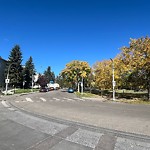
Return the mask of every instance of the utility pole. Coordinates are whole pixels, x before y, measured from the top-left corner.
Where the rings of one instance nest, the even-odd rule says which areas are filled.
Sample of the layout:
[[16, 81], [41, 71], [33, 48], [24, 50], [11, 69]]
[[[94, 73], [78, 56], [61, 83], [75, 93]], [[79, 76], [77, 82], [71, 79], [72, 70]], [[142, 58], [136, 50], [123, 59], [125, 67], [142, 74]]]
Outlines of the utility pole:
[[34, 79], [34, 75], [32, 73], [32, 91], [33, 93], [33, 89]]
[[115, 70], [114, 66], [114, 62], [110, 57], [110, 59], [112, 62], [112, 81], [113, 93], [113, 100], [115, 100], [115, 85], [116, 85], [114, 73], [114, 68]]
[[11, 65], [15, 64], [17, 63], [11, 63], [10, 65], [9, 63], [7, 76], [5, 80], [6, 85], [5, 94], [6, 95], [7, 95], [8, 89], [8, 85], [10, 80], [9, 77], [9, 72]]
[[81, 88], [81, 92], [83, 95], [83, 78], [82, 76]]

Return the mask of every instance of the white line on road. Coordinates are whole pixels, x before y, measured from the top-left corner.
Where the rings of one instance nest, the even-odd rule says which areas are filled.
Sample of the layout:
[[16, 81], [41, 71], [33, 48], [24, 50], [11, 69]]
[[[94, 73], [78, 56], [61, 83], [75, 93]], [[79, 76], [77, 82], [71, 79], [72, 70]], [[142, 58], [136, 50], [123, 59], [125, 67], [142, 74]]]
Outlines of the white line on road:
[[21, 101], [16, 101], [14, 102], [19, 103]]
[[34, 102], [33, 101], [32, 99], [27, 97], [26, 100], [26, 101], [30, 102]]
[[6, 101], [1, 100], [3, 101], [1, 102], [4, 107], [9, 108], [11, 106], [7, 105]]
[[14, 111], [16, 110], [13, 108], [8, 108], [9, 110]]
[[53, 98], [54, 100], [59, 101], [61, 100], [57, 98]]
[[73, 98], [80, 101], [86, 101], [84, 99], [78, 98]]
[[67, 98], [64, 97], [63, 99], [70, 101], [75, 101], [73, 99]]
[[47, 102], [45, 101], [47, 100], [41, 97], [40, 98], [43, 102]]

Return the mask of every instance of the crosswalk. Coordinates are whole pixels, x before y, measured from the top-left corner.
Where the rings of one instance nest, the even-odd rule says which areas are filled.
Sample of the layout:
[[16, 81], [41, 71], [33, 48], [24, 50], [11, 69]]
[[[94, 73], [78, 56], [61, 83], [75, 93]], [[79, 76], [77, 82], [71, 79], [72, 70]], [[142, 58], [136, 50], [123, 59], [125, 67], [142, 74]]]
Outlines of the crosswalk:
[[34, 97], [34, 99], [30, 97], [26, 97], [23, 99], [14, 101], [17, 103], [22, 102], [27, 102], [31, 103], [36, 102], [84, 102], [85, 100], [81, 98], [71, 98], [67, 97], [57, 98], [56, 97], [48, 98], [39, 97], [39, 99], [37, 96], [36, 100]]

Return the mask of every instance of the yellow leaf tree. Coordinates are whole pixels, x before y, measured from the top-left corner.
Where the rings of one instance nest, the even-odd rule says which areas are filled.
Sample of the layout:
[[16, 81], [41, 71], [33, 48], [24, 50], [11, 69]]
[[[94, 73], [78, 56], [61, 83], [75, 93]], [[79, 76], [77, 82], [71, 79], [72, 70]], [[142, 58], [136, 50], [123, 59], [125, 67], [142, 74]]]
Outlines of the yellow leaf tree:
[[98, 62], [92, 67], [94, 68], [95, 80], [96, 86], [100, 89], [111, 89], [112, 85], [112, 64], [111, 60], [103, 60], [105, 61]]
[[130, 39], [129, 47], [125, 47], [121, 48], [122, 52], [121, 53], [121, 58], [124, 63], [126, 66], [127, 70], [129, 74], [128, 79], [131, 82], [134, 87], [138, 87], [149, 90], [148, 91], [148, 97], [150, 101], [150, 38], [148, 37], [141, 37], [143, 38], [135, 39]]
[[72, 61], [67, 64], [66, 63], [66, 68], [63, 70], [62, 70], [61, 74], [63, 78], [64, 78], [66, 82], [70, 83], [70, 87], [71, 86], [77, 87], [78, 83], [82, 80], [83, 77], [85, 81], [86, 80], [91, 71], [91, 69], [88, 63], [84, 61], [81, 61], [75, 60], [73, 61]]

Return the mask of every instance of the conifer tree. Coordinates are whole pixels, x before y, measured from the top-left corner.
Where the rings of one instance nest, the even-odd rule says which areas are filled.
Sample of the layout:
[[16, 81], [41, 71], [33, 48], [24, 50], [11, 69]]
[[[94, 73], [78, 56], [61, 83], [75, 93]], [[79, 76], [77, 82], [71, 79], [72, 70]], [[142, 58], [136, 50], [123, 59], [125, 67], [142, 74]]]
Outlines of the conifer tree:
[[55, 81], [55, 76], [54, 72], [51, 71], [51, 67], [49, 65], [47, 69], [44, 73], [44, 74], [47, 79], [48, 83], [51, 81]]
[[32, 82], [34, 79], [33, 78], [35, 73], [35, 69], [32, 57], [30, 55], [30, 57], [26, 63], [25, 62], [25, 67], [23, 71], [23, 81], [25, 84], [25, 88], [29, 88], [32, 84]]
[[17, 86], [21, 87], [22, 83], [22, 64], [21, 66], [22, 60], [22, 53], [20, 49], [20, 46], [19, 45], [15, 45], [13, 49], [11, 51], [9, 56], [7, 65], [6, 70], [5, 76], [7, 76], [7, 74], [9, 74], [10, 84], [12, 86], [17, 87]]

